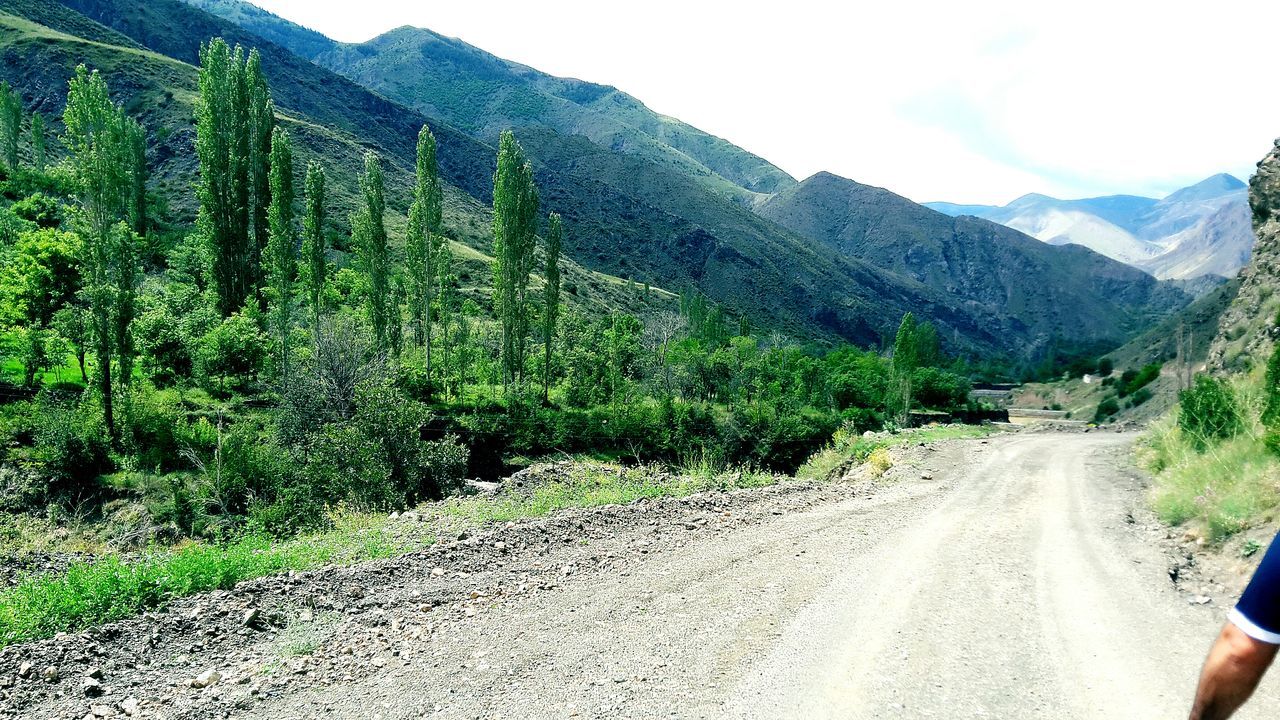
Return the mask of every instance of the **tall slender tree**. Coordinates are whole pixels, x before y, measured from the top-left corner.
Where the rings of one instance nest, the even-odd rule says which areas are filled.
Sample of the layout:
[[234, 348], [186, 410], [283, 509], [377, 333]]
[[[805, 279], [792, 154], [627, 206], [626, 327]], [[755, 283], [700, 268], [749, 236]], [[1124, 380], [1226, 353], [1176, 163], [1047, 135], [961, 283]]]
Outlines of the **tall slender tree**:
[[418, 134], [414, 198], [410, 209], [406, 250], [407, 269], [409, 274], [408, 303], [416, 342], [425, 348], [426, 369], [429, 377], [432, 370], [433, 321], [432, 310], [438, 285], [438, 251], [440, 246], [442, 225], [442, 190], [439, 177], [436, 141], [428, 126], [424, 125]]
[[305, 182], [306, 210], [303, 220], [303, 232], [302, 265], [300, 269], [301, 280], [306, 290], [313, 326], [313, 333], [318, 337], [322, 308], [322, 295], [326, 281], [326, 242], [324, 232], [325, 210], [325, 175], [323, 167], [313, 160], [308, 166]]
[[[262, 67], [260, 54], [256, 48], [249, 52], [244, 68], [245, 98], [247, 103], [246, 122], [248, 176], [250, 184], [249, 211], [250, 230], [252, 234], [251, 257], [255, 259], [261, 258], [270, 240], [269, 208], [271, 204], [270, 156], [273, 142], [273, 133], [275, 126], [273, 104]], [[269, 271], [262, 264], [254, 262], [250, 269], [257, 275], [251, 278], [255, 288], [260, 287]]]
[[127, 151], [130, 155], [130, 174], [127, 190], [128, 222], [133, 231], [142, 236], [146, 235], [147, 215], [146, 186], [148, 177], [146, 161], [146, 133], [141, 124], [131, 119], [126, 124]]
[[271, 202], [268, 214], [270, 232], [265, 259], [269, 277], [268, 298], [271, 310], [271, 323], [278, 352], [278, 367], [282, 384], [287, 387], [290, 379], [289, 371], [290, 353], [289, 340], [292, 322], [293, 281], [297, 266], [297, 258], [293, 211], [294, 194], [291, 143], [288, 135], [281, 127], [273, 131], [270, 158], [270, 192]]
[[76, 189], [77, 209], [74, 224], [82, 241], [82, 291], [90, 308], [93, 342], [96, 360], [95, 377], [103, 405], [105, 423], [114, 441], [116, 437], [112, 359], [114, 354], [124, 383], [131, 371], [132, 351], [129, 328], [133, 315], [133, 295], [138, 276], [136, 241], [126, 222], [129, 216], [129, 191], [134, 173], [140, 172], [130, 167], [137, 159], [130, 146], [129, 121], [120, 107], [112, 103], [104, 79], [80, 65], [70, 82], [64, 117], [64, 142], [70, 153], [70, 163]]
[[196, 108], [196, 150], [200, 165], [198, 192], [200, 204], [198, 222], [208, 246], [211, 265], [210, 274], [220, 314], [229, 316], [241, 309], [246, 299], [256, 292], [256, 282], [260, 272], [261, 252], [253, 252], [251, 233], [251, 203], [249, 90], [243, 50], [238, 45], [233, 51], [222, 38], [215, 38], [201, 47]]
[[533, 266], [535, 226], [538, 209], [538, 195], [533, 180], [532, 167], [511, 132], [507, 131], [501, 135], [494, 182], [494, 264], [494, 302], [501, 325], [499, 351], [504, 389], [522, 382], [528, 329], [528, 306], [526, 297], [530, 272]]
[[562, 223], [559, 213], [550, 213], [548, 220], [548, 229], [546, 238], [544, 299], [542, 320], [545, 350], [543, 368], [543, 402], [548, 404], [554, 339], [556, 334], [556, 326], [560, 309], [560, 290], [561, 282], [559, 264], [562, 236]]
[[379, 352], [386, 352], [390, 349], [389, 338], [390, 263], [387, 239], [383, 217], [385, 209], [384, 183], [380, 159], [376, 153], [369, 151], [365, 157], [365, 170], [360, 182], [363, 205], [352, 217], [353, 238], [367, 279], [366, 308], [374, 334], [375, 346]]
[[32, 158], [35, 169], [39, 172], [44, 172], [47, 164], [47, 155], [44, 120], [42, 115], [38, 113], [33, 113], [31, 121], [31, 136]]
[[21, 132], [23, 109], [21, 98], [16, 89], [12, 88], [7, 81], [0, 81], [0, 158], [11, 173], [18, 169], [18, 145]]

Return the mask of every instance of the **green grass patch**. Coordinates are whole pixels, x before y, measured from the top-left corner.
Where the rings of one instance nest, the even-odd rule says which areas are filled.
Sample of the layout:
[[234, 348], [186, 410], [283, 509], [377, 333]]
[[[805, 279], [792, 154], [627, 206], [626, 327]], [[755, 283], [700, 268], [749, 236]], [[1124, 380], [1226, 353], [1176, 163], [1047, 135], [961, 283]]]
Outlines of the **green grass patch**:
[[290, 570], [302, 571], [328, 564], [347, 564], [397, 555], [411, 548], [382, 532], [377, 516], [335, 512], [333, 530], [278, 543], [264, 537], [247, 537], [225, 545], [193, 544], [171, 550], [159, 550], [129, 559], [107, 554], [90, 562], [74, 562], [64, 573], [32, 577], [0, 593], [0, 647], [108, 622], [167, 605], [174, 599], [204, 591], [231, 588], [239, 582]]
[[999, 431], [987, 426], [948, 424], [901, 431], [895, 434], [877, 433], [867, 438], [842, 428], [835, 433], [830, 444], [812, 455], [796, 473], [797, 478], [820, 481], [834, 479], [833, 475], [842, 468], [869, 462], [875, 454], [880, 473], [888, 469], [884, 464], [887, 451], [895, 447], [915, 442], [928, 443], [954, 439], [969, 439], [987, 437]]
[[1238, 407], [1242, 425], [1233, 437], [1223, 439], [1190, 437], [1178, 422], [1177, 409], [1150, 427], [1139, 450], [1140, 462], [1152, 473], [1154, 479], [1150, 500], [1153, 509], [1161, 521], [1172, 526], [1190, 525], [1213, 543], [1219, 543], [1233, 535], [1268, 519], [1280, 504], [1280, 458], [1268, 451], [1264, 441], [1265, 429], [1258, 420], [1262, 403], [1260, 374], [1237, 378], [1231, 385], [1234, 401]]

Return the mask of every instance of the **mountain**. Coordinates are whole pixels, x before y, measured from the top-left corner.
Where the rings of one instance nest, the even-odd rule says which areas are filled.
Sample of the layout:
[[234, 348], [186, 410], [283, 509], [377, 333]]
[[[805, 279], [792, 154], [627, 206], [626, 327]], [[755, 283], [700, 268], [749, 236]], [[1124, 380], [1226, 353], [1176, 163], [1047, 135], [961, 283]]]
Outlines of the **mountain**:
[[1249, 189], [1250, 217], [1257, 239], [1250, 262], [1240, 273], [1240, 290], [1222, 317], [1209, 357], [1209, 365], [1218, 371], [1246, 372], [1266, 362], [1280, 337], [1280, 296], [1275, 291], [1280, 284], [1280, 140], [1277, 140], [1250, 180]]
[[[1046, 346], [1056, 338], [1068, 337], [1098, 341], [1123, 336], [1164, 315], [1171, 305], [1180, 303], [1186, 294], [1141, 272], [1078, 246], [1053, 247], [1001, 225], [969, 216], [952, 217], [917, 204], [887, 190], [866, 185], [828, 173], [819, 173], [769, 199], [759, 207], [759, 213], [798, 233], [825, 244], [845, 254], [912, 279], [952, 298], [953, 304], [1018, 318], [1000, 332], [1033, 333], [1036, 342]], [[1019, 325], [1035, 317], [1035, 327]]]
[[[1045, 254], [1021, 261], [1023, 284], [1010, 275], [995, 282], [981, 258], [992, 234], [1012, 233], [991, 223], [966, 222], [944, 251], [964, 256], [964, 265], [933, 273], [911, 272], [889, 261], [890, 251], [860, 255], [751, 211], [767, 197], [747, 181], [726, 193], [727, 176], [710, 183], [707, 174], [658, 156], [599, 143], [590, 136], [525, 124], [516, 133], [532, 160], [545, 211], [559, 211], [566, 219], [565, 253], [572, 261], [566, 287], [588, 311], [619, 309], [644, 314], [656, 309], [627, 291], [632, 280], [673, 289], [693, 289], [759, 327], [806, 339], [878, 344], [892, 333], [905, 311], [934, 322], [950, 351], [979, 356], [1028, 357], [1043, 350], [1047, 337], [1070, 343], [1120, 343], [1148, 318], [1189, 302], [1187, 294], [1079, 248], [1055, 249], [1021, 236], [1023, 244]], [[404, 105], [329, 70], [224, 19], [172, 0], [0, 0], [0, 76], [19, 89], [28, 105], [53, 118], [60, 112], [65, 83], [75, 63], [83, 61], [105, 71], [115, 94], [147, 124], [155, 187], [180, 222], [192, 220], [195, 171], [191, 122], [198, 44], [216, 35], [260, 50], [281, 123], [294, 135], [299, 165], [317, 158], [329, 168], [334, 198], [332, 234], [342, 244], [362, 152], [372, 148], [383, 155], [387, 173], [389, 224], [394, 242], [401, 236], [417, 128], [428, 122], [438, 136], [446, 196], [445, 228], [465, 266], [461, 273], [470, 296], [483, 306], [489, 304], [486, 289], [494, 148], [485, 129], [461, 129], [439, 117]], [[933, 231], [911, 225], [943, 216], [912, 204], [894, 236], [881, 238], [901, 255]], [[270, 29], [284, 39], [306, 30], [276, 22]], [[943, 278], [949, 274], [965, 282], [962, 302]], [[1058, 265], [1093, 268], [1089, 273], [1055, 270]], [[780, 190], [779, 198], [800, 186], [793, 184]]]
[[361, 44], [320, 43], [314, 33], [239, 0], [188, 0], [191, 4], [228, 19], [392, 99], [436, 117], [487, 141], [495, 140], [501, 131], [512, 128], [550, 129], [566, 135], [583, 135], [605, 148], [641, 156], [678, 169], [719, 191], [746, 202], [757, 193], [771, 193], [796, 183], [789, 175], [761, 158], [676, 119], [655, 113], [635, 98], [613, 87], [569, 78], [559, 78], [495, 56], [462, 41], [419, 28], [400, 27]]
[[1067, 201], [1038, 194], [1027, 194], [1004, 206], [964, 205], [943, 202], [925, 203], [929, 207], [952, 216], [971, 215], [1000, 223], [1052, 244], [1077, 244], [1139, 268], [1161, 279], [1191, 279], [1205, 274], [1232, 278], [1248, 261], [1253, 242], [1244, 183], [1228, 174], [1218, 174], [1159, 199], [1128, 195], [1118, 195]]

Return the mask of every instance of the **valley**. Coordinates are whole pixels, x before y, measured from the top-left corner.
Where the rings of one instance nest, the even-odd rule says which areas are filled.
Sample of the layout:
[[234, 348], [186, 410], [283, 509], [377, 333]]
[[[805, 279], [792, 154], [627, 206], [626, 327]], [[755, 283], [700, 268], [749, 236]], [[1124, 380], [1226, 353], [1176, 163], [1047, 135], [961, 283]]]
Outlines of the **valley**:
[[[680, 65], [681, 83], [759, 79], [758, 104], [713, 135], [613, 85], [557, 76], [441, 32], [474, 8], [433, 6], [431, 30], [386, 9], [303, 4], [277, 15], [245, 0], [0, 0], [0, 718], [839, 717], [1178, 717], [1190, 706], [1204, 651], [1274, 534], [1280, 505], [1280, 261], [1280, 139], [1246, 182], [1223, 172], [1159, 197], [1108, 193], [1115, 178], [1144, 178], [1146, 189], [1240, 164], [1205, 152], [1153, 153], [1145, 135], [1056, 123], [1086, 99], [1010, 128], [1027, 76], [1040, 36], [951, 17], [946, 37], [889, 28], [874, 71], [833, 77], [818, 43], [787, 55], [789, 21], [836, 11], [780, 9], [756, 57]], [[618, 7], [492, 24], [560, 51], [544, 23], [598, 23]], [[762, 17], [702, 17], [699, 51], [761, 24]], [[1071, 200], [1033, 192], [1005, 204], [916, 203], [927, 187], [986, 200], [1044, 187]], [[885, 39], [874, 23], [860, 24], [846, 51], [852, 59]], [[380, 23], [366, 35], [325, 22], [332, 37], [302, 24], [323, 17]], [[1273, 678], [1241, 716], [1276, 712]], [[795, 119], [837, 100], [844, 112]]]

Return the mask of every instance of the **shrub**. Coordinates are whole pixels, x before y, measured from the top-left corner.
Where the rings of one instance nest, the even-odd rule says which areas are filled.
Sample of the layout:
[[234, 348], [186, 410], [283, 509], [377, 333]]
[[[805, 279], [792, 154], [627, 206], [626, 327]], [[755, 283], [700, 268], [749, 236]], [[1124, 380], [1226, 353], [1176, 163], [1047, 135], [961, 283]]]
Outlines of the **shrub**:
[[48, 494], [51, 499], [81, 497], [97, 492], [95, 479], [110, 467], [108, 436], [97, 409], [84, 401], [67, 403], [52, 400], [42, 393], [36, 404], [34, 419], [35, 456], [49, 482]]
[[198, 370], [203, 378], [210, 381], [217, 379], [217, 390], [224, 390], [227, 378], [240, 383], [256, 378], [266, 357], [267, 350], [266, 339], [252, 318], [239, 312], [225, 319], [200, 339], [196, 356]]
[[1152, 391], [1148, 388], [1143, 387], [1138, 389], [1130, 395], [1129, 401], [1130, 407], [1136, 407], [1141, 405], [1151, 399], [1152, 395]]
[[1118, 401], [1115, 397], [1107, 397], [1100, 402], [1095, 413], [1094, 420], [1095, 423], [1100, 423], [1119, 412], [1120, 408]]
[[1192, 386], [1179, 394], [1180, 406], [1178, 417], [1178, 426], [1197, 450], [1202, 451], [1213, 441], [1233, 437], [1242, 429], [1243, 423], [1240, 410], [1231, 389], [1224, 380], [1207, 375], [1199, 375]]
[[1098, 360], [1096, 371], [1099, 376], [1107, 377], [1111, 375], [1114, 369], [1114, 361], [1108, 357], [1104, 357]]
[[968, 379], [954, 373], [931, 367], [924, 367], [914, 371], [912, 376], [913, 392], [916, 402], [927, 409], [951, 410], [965, 405], [973, 386]]

